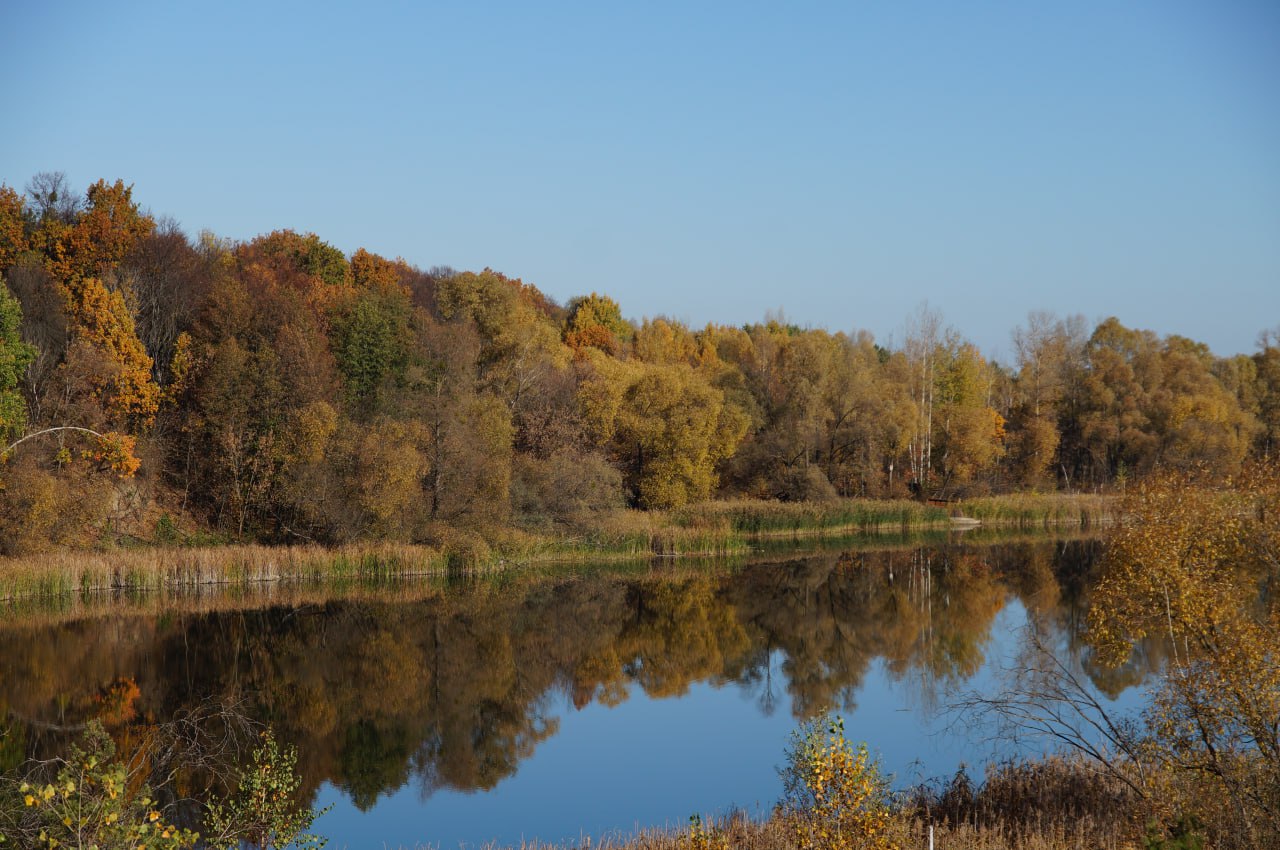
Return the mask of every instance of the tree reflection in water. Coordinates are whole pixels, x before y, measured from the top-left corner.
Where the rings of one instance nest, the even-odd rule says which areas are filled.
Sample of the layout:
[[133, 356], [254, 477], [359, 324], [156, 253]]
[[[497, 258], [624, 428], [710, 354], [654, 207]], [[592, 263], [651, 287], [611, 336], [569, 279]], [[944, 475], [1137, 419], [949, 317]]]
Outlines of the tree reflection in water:
[[[851, 710], [860, 683], [878, 660], [928, 708], [948, 685], [962, 683], [983, 665], [993, 620], [1011, 598], [1018, 599], [1036, 624], [1075, 647], [1097, 550], [1093, 541], [1046, 541], [988, 546], [961, 544], [828, 554], [722, 570], [656, 569], [640, 576], [617, 574], [463, 583], [409, 602], [337, 600], [315, 605], [152, 615], [111, 612], [52, 625], [18, 621], [0, 628], [0, 707], [9, 718], [0, 753], [5, 765], [62, 751], [84, 721], [116, 710], [111, 729], [124, 753], [152, 725], [212, 699], [237, 702], [297, 748], [306, 793], [328, 780], [345, 791], [362, 810], [414, 778], [426, 796], [438, 789], [489, 790], [559, 728], [550, 706], [561, 694], [575, 706], [619, 704], [637, 687], [653, 698], [680, 695], [695, 683], [737, 684], [767, 713], [786, 707], [800, 720], [828, 707]], [[1140, 679], [1145, 671], [1138, 667], [1096, 681], [1108, 693]], [[110, 702], [123, 686], [129, 703], [125, 712]]]

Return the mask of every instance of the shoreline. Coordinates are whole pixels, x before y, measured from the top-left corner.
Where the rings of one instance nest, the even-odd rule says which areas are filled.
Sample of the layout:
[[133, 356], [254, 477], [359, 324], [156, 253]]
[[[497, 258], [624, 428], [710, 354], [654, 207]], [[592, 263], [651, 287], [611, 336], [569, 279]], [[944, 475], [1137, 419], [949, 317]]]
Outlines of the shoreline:
[[153, 545], [95, 551], [75, 550], [0, 559], [0, 603], [101, 593], [248, 589], [279, 584], [334, 585], [519, 571], [550, 565], [732, 559], [765, 552], [777, 544], [889, 539], [896, 535], [973, 534], [986, 530], [1055, 530], [1102, 527], [1114, 521], [1115, 497], [1058, 494], [991, 497], [955, 502], [956, 513], [969, 522], [957, 524], [945, 509], [905, 501], [845, 500], [830, 503], [708, 502], [668, 512], [625, 511], [605, 517], [589, 534], [555, 536], [497, 528], [489, 536], [450, 529], [439, 543], [354, 543], [331, 546], [316, 544], [275, 546], [256, 543], [237, 543], [209, 546]]

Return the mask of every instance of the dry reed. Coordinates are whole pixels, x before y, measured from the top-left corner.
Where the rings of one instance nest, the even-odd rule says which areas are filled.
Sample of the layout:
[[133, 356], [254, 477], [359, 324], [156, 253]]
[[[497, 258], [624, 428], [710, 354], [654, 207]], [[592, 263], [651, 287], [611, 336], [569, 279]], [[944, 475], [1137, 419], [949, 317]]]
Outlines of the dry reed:
[[1052, 493], [1048, 494], [1019, 493], [966, 499], [954, 503], [953, 507], [959, 515], [979, 520], [986, 524], [998, 524], [1025, 527], [1072, 526], [1095, 527], [1112, 522], [1118, 517], [1119, 501], [1116, 497], [1093, 494]]
[[[147, 592], [214, 585], [257, 587], [276, 583], [368, 581], [505, 568], [513, 564], [613, 562], [661, 557], [740, 557], [776, 541], [838, 541], [843, 545], [860, 535], [900, 535], [907, 540], [921, 532], [946, 530], [950, 524], [945, 509], [906, 500], [884, 501], [858, 499], [818, 503], [787, 503], [753, 500], [708, 502], [668, 512], [622, 511], [602, 517], [589, 531], [542, 536], [510, 529], [491, 530], [488, 534], [442, 529], [435, 546], [372, 542], [335, 547], [303, 546], [226, 545], [208, 548], [164, 546], [100, 552], [70, 551], [0, 560], [0, 601], [71, 596], [107, 591]], [[993, 497], [959, 503], [962, 511], [986, 524], [1027, 528], [1068, 523], [1086, 527], [1102, 523], [1110, 516], [1111, 504], [1105, 497], [1053, 495]]]

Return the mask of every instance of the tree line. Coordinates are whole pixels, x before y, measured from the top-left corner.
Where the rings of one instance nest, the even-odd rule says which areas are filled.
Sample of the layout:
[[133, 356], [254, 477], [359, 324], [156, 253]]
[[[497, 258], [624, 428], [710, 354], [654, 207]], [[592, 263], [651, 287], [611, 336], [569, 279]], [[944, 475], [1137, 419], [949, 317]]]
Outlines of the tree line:
[[663, 509], [724, 495], [788, 500], [969, 494], [1020, 489], [1092, 490], [1119, 486], [1154, 469], [1206, 465], [1230, 473], [1250, 457], [1270, 457], [1280, 446], [1280, 331], [1264, 332], [1254, 354], [1218, 358], [1201, 342], [1127, 327], [1112, 317], [1092, 327], [1081, 318], [1034, 313], [1014, 332], [1015, 362], [995, 363], [927, 308], [910, 318], [902, 346], [885, 348], [865, 332], [835, 333], [771, 319], [749, 325], [694, 328], [666, 317], [627, 320], [615, 299], [593, 292], [560, 305], [533, 285], [492, 270], [423, 269], [360, 249], [349, 257], [315, 235], [282, 230], [237, 243], [205, 233], [191, 240], [175, 222], [146, 213], [124, 181], [99, 181], [80, 194], [59, 174], [45, 173], [18, 190], [0, 184], [0, 543], [7, 553], [88, 542], [169, 522], [239, 539], [341, 541], [360, 539], [437, 540], [452, 529], [553, 531], [586, 527], [599, 513], [622, 508]]

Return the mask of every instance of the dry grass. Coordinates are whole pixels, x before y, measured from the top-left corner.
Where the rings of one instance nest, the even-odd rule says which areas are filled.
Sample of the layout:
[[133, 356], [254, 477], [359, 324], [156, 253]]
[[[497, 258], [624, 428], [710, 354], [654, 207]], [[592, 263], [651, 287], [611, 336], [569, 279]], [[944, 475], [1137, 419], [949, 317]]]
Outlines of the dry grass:
[[944, 525], [948, 522], [947, 512], [941, 508], [907, 500], [846, 499], [827, 502], [784, 502], [744, 499], [701, 503], [671, 512], [670, 520], [676, 527], [717, 529], [755, 537], [816, 535], [897, 530]]
[[239, 545], [204, 548], [162, 547], [102, 552], [75, 551], [0, 560], [0, 602], [33, 597], [62, 597], [110, 591], [148, 592], [218, 585], [245, 588], [277, 583], [340, 582], [345, 580], [368, 581], [445, 573], [449, 565], [447, 558], [434, 548], [418, 546], [376, 545], [330, 548], [315, 546], [271, 547], [256, 545]]
[[[631, 836], [612, 836], [564, 844], [524, 841], [516, 845], [484, 844], [482, 850], [730, 850], [799, 850], [790, 830], [777, 819], [758, 821], [740, 817], [716, 821], [705, 839], [694, 838], [688, 829], [647, 829]], [[933, 825], [933, 846], [938, 850], [1134, 850], [1141, 845], [1122, 835], [1101, 835], [1091, 823], [1047, 824], [1033, 829], [946, 823]], [[929, 847], [929, 824], [919, 819], [902, 819], [894, 824], [892, 838], [902, 850], [924, 850]], [[856, 845], [846, 845], [840, 850], [855, 850]]]
[[1023, 493], [961, 500], [953, 506], [960, 515], [980, 520], [984, 523], [1010, 525], [1025, 527], [1070, 525], [1088, 527], [1100, 526], [1114, 521], [1118, 517], [1119, 503], [1118, 497], [1089, 494], [1075, 494], [1059, 493], [1045, 494]]
[[[73, 596], [105, 591], [147, 592], [214, 585], [248, 588], [280, 583], [374, 581], [464, 571], [485, 571], [517, 564], [637, 561], [657, 557], [739, 558], [774, 541], [849, 542], [859, 535], [887, 535], [919, 539], [921, 532], [940, 532], [950, 527], [946, 510], [912, 501], [843, 500], [826, 503], [787, 503], [743, 500], [704, 503], [668, 512], [620, 511], [600, 518], [588, 531], [543, 536], [508, 528], [481, 533], [441, 528], [433, 546], [389, 543], [355, 544], [341, 547], [303, 546], [224, 545], [206, 548], [163, 546], [101, 552], [70, 551], [0, 560], [0, 601]], [[1088, 528], [1109, 518], [1110, 502], [1101, 496], [996, 496], [962, 503], [960, 509], [987, 524], [1026, 528], [1071, 524]]]
[[[1116, 837], [1138, 834], [1145, 820], [1145, 807], [1132, 789], [1114, 776], [1103, 772], [1082, 758], [1050, 757], [988, 766], [984, 782], [977, 786], [963, 772], [941, 787], [916, 787], [902, 802], [905, 811], [917, 821], [967, 829], [975, 838], [997, 836], [1021, 846], [1104, 846]], [[1082, 842], [1035, 845], [1024, 843], [1050, 837], [1057, 841]]]

